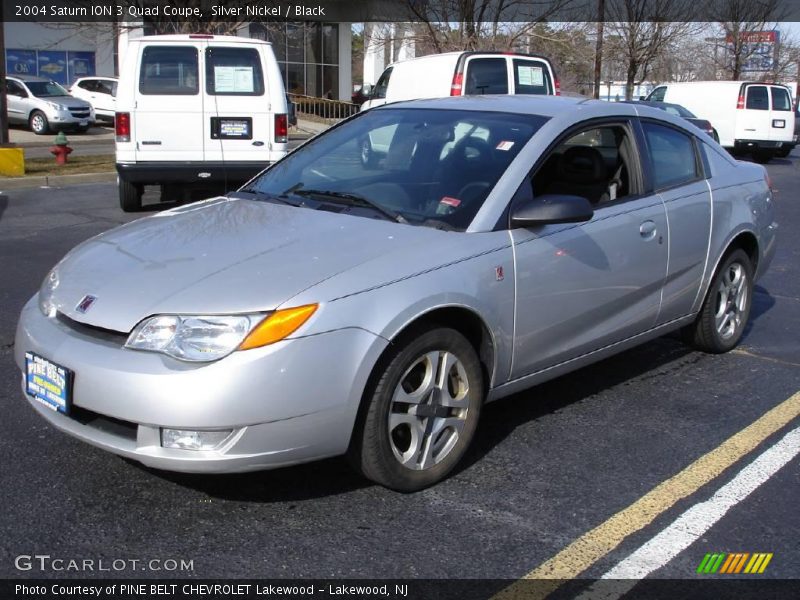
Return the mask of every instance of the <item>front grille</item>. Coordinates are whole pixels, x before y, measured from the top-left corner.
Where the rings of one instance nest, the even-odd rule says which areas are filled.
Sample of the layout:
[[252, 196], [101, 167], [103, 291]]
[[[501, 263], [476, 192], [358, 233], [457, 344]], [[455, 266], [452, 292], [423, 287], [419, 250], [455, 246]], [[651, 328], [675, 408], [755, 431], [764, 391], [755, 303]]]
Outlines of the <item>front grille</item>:
[[88, 118], [90, 115], [90, 110], [84, 109], [70, 109], [70, 113], [73, 117], [78, 118]]
[[106, 416], [84, 408], [73, 405], [70, 409], [69, 417], [82, 424], [107, 433], [136, 442], [137, 436], [138, 425], [134, 423], [111, 417]]
[[56, 316], [57, 321], [74, 331], [88, 337], [99, 340], [112, 343], [116, 345], [123, 346], [127, 340], [129, 334], [82, 323], [70, 318], [59, 311]]

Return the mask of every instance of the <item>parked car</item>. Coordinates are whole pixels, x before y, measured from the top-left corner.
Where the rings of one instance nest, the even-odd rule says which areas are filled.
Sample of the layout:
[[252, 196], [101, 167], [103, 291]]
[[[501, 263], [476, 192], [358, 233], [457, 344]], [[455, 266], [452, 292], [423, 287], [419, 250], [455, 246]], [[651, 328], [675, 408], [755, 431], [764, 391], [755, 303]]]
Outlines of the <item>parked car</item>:
[[7, 115], [10, 124], [26, 124], [36, 135], [44, 135], [56, 130], [72, 130], [80, 132], [86, 132], [95, 122], [95, 113], [88, 102], [71, 96], [67, 90], [57, 83], [49, 79], [31, 76], [6, 77]]
[[647, 106], [665, 111], [676, 116], [683, 118], [692, 123], [710, 136], [717, 142], [719, 142], [719, 136], [709, 121], [705, 119], [699, 119], [691, 112], [682, 106], [675, 104], [663, 102], [635, 101], [621, 101], [634, 104], [641, 106]]
[[240, 184], [286, 154], [288, 138], [288, 104], [281, 74], [270, 43], [256, 39], [208, 35], [163, 35], [138, 38], [129, 42], [118, 86], [116, 120], [116, 165], [121, 209], [128, 211], [140, 210], [144, 185], [180, 186], [185, 189], [192, 185], [226, 181], [229, 185]]
[[704, 82], [669, 83], [658, 86], [647, 96], [646, 101], [676, 103], [682, 105], [700, 118], [710, 121], [718, 134], [720, 144], [735, 154], [749, 154], [758, 162], [767, 163], [784, 145], [793, 143], [793, 116], [790, 90], [786, 86], [759, 82], [721, 81], [702, 81]]
[[362, 110], [401, 100], [467, 95], [505, 94], [560, 95], [559, 82], [549, 59], [540, 56], [499, 52], [461, 51], [423, 56], [394, 63], [387, 67], [371, 90], [369, 97], [362, 105]]
[[[457, 465], [473, 439], [483, 405], [677, 329], [701, 350], [717, 353], [735, 348], [747, 326], [755, 282], [768, 268], [775, 252], [776, 228], [771, 190], [763, 166], [734, 160], [704, 133], [664, 111], [630, 105], [562, 98], [497, 96], [424, 100], [368, 110], [312, 139], [236, 192], [129, 223], [81, 244], [59, 262], [21, 312], [14, 349], [26, 400], [51, 425], [91, 444], [159, 469], [207, 473], [249, 471], [299, 463], [346, 453], [366, 477], [396, 490], [413, 491], [440, 481]], [[394, 130], [387, 156], [369, 171], [359, 161], [360, 139], [383, 126]]]
[[91, 76], [77, 79], [69, 89], [69, 92], [75, 97], [85, 100], [91, 104], [95, 111], [96, 117], [103, 120], [113, 122], [116, 108], [116, 95], [118, 79], [114, 77], [109, 77]]

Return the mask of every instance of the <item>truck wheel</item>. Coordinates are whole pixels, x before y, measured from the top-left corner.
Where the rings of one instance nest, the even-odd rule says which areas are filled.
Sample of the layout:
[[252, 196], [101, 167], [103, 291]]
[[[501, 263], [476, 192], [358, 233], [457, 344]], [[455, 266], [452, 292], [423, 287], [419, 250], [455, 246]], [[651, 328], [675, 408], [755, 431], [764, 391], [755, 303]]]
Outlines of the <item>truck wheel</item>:
[[46, 135], [50, 130], [47, 118], [41, 111], [36, 110], [32, 112], [29, 118], [29, 126], [32, 132], [38, 135]]
[[461, 333], [449, 328], [420, 329], [398, 340], [391, 351], [377, 366], [367, 391], [348, 454], [352, 464], [368, 478], [388, 488], [403, 492], [417, 491], [441, 481], [459, 462], [474, 436], [484, 395], [483, 373], [477, 354], [468, 340]]
[[134, 184], [119, 178], [118, 183], [120, 206], [124, 212], [136, 212], [141, 210], [142, 206], [141, 198], [143, 193], [143, 186], [140, 184]]
[[775, 156], [781, 158], [785, 158], [789, 156], [793, 148], [790, 146], [784, 146], [775, 152]]

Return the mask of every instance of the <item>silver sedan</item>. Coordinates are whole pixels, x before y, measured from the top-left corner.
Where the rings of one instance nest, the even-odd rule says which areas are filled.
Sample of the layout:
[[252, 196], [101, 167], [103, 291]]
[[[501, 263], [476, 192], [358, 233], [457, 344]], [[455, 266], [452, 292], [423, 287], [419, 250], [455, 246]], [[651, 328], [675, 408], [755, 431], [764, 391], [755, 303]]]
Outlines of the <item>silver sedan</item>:
[[25, 400], [56, 428], [96, 446], [164, 470], [211, 473], [265, 469], [344, 454], [366, 477], [396, 490], [413, 491], [438, 482], [456, 466], [473, 440], [482, 405], [677, 329], [687, 341], [707, 352], [725, 352], [740, 342], [749, 315], [754, 281], [767, 270], [774, 253], [776, 236], [771, 189], [764, 167], [735, 161], [707, 135], [684, 120], [647, 107], [548, 97], [487, 96], [417, 101], [368, 110], [313, 139], [232, 194], [162, 212], [99, 235], [75, 248], [54, 267], [20, 316], [15, 349]]

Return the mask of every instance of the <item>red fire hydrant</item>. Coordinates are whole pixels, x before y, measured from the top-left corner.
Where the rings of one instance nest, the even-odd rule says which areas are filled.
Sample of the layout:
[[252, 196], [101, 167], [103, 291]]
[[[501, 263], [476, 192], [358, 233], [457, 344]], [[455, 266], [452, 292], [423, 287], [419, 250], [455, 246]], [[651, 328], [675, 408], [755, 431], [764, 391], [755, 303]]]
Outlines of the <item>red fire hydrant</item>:
[[63, 131], [60, 131], [55, 138], [55, 145], [50, 147], [50, 153], [56, 156], [56, 164], [61, 165], [66, 164], [68, 155], [74, 150], [67, 145], [68, 141]]

